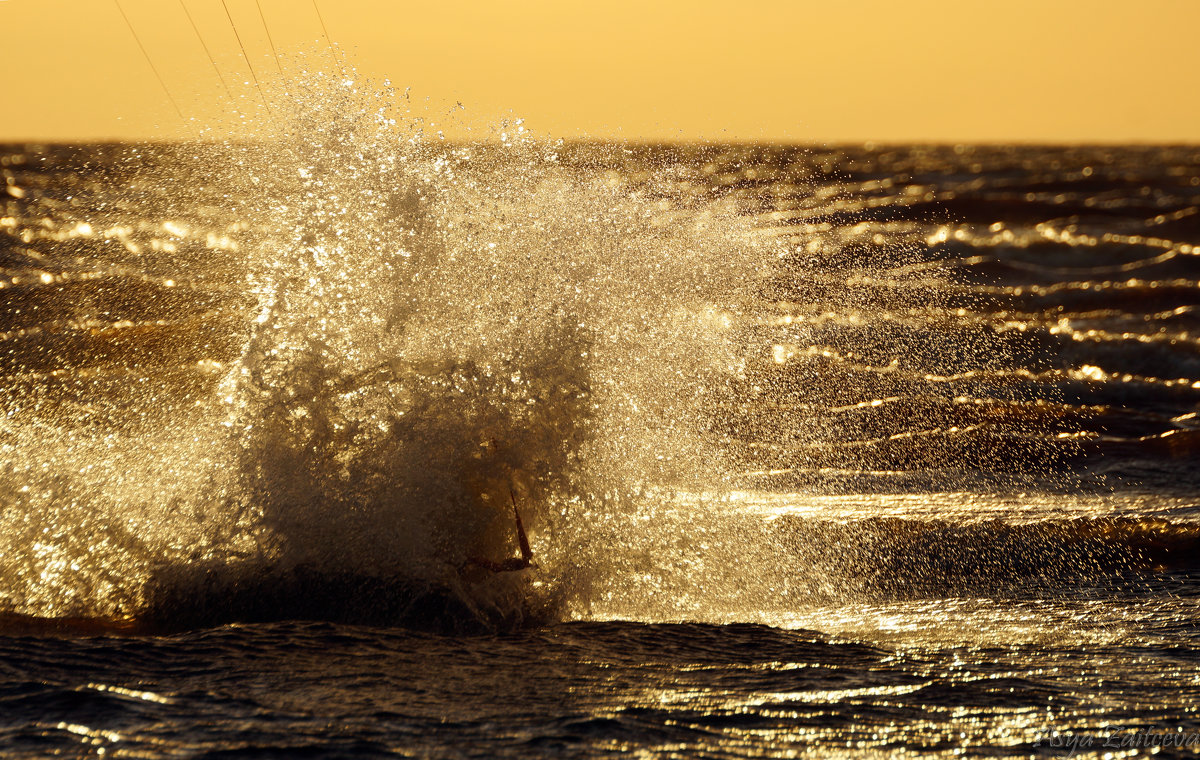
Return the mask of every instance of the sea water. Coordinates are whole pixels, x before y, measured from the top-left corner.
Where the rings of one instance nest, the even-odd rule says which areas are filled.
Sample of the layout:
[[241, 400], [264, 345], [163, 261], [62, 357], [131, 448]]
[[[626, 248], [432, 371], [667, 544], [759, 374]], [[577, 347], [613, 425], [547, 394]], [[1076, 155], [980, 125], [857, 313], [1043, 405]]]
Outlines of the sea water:
[[721, 757], [931, 752], [1006, 755], [1195, 750], [1200, 683], [1196, 562], [1200, 520], [1200, 151], [1167, 147], [640, 145], [548, 141], [510, 123], [481, 142], [448, 142], [334, 82], [325, 101], [274, 108], [281, 126], [260, 140], [3, 148], [0, 208], [0, 743], [6, 756], [642, 756]]

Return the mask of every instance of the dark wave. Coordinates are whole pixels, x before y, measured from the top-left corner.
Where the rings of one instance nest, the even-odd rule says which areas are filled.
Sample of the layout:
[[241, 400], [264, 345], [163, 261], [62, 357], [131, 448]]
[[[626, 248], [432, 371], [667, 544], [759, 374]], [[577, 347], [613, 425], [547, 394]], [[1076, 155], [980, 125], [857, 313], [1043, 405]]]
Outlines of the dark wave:
[[1000, 519], [973, 521], [926, 519], [884, 518], [848, 522], [782, 517], [776, 530], [808, 571], [836, 578], [846, 587], [873, 598], [888, 598], [966, 593], [1001, 596], [1035, 594], [1076, 584], [1134, 583], [1146, 573], [1190, 572], [1200, 568], [1200, 524], [1141, 518], [1068, 518], [1021, 523]]
[[226, 572], [177, 567], [148, 582], [144, 607], [133, 616], [118, 618], [69, 617], [40, 618], [22, 614], [0, 613], [0, 635], [33, 634], [101, 635], [161, 635], [228, 625], [288, 621], [319, 621], [355, 625], [395, 627], [449, 634], [473, 634], [509, 631], [553, 619], [553, 605], [528, 593], [528, 572], [492, 582], [511, 586], [502, 598], [489, 598], [484, 588], [417, 580], [407, 577], [344, 572], [301, 566], [284, 570], [262, 569], [234, 576]]

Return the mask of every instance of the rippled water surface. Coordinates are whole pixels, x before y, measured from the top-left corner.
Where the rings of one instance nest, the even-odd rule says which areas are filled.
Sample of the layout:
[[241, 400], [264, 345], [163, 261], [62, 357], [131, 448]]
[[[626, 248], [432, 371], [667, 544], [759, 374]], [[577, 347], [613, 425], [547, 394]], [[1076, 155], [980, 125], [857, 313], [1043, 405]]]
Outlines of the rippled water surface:
[[1072, 740], [1087, 752], [1196, 752], [1200, 695], [1200, 151], [1194, 148], [876, 147], [823, 148], [442, 143], [404, 135], [346, 107], [280, 144], [5, 146], [0, 158], [0, 614], [0, 748], [5, 756], [649, 756], [712, 757], [885, 754], [1066, 755]]

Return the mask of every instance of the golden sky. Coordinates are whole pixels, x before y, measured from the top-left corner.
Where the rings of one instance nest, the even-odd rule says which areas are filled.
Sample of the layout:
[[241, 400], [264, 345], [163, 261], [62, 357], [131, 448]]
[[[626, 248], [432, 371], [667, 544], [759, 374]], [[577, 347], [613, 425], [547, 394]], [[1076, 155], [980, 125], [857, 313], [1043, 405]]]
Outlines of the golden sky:
[[[790, 0], [671, 0], [317, 0], [330, 34], [365, 77], [387, 78], [438, 114], [461, 100], [477, 125], [516, 115], [539, 135], [648, 139], [784, 140], [805, 142], [904, 141], [1200, 142], [1200, 3], [1193, 0]], [[73, 0], [0, 0], [0, 25], [5, 73], [0, 139], [172, 138], [193, 135], [197, 124], [233, 124], [223, 113], [234, 111], [178, 0]], [[275, 69], [270, 42], [284, 55], [285, 67], [299, 65], [290, 51], [320, 50], [321, 26], [310, 0], [225, 0], [257, 73], [264, 78]], [[250, 103], [255, 93], [221, 0], [184, 0], [238, 102]], [[191, 126], [180, 121], [125, 24], [118, 7], [123, 8]], [[272, 40], [264, 32], [257, 4], [266, 16]]]

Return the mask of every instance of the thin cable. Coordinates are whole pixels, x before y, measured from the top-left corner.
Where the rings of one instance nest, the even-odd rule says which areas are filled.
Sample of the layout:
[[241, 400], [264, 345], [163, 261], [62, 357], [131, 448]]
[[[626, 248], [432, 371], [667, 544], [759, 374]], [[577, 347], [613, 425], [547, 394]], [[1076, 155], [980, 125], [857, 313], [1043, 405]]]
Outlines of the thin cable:
[[273, 117], [273, 112], [262, 88], [253, 66], [249, 58], [241, 38], [228, 7], [226, 0], [221, 0], [224, 9], [244, 59], [251, 74], [257, 90], [269, 116]]
[[186, 5], [184, 0], [179, 0], [179, 3], [184, 13], [188, 19], [203, 49], [219, 79], [228, 97], [232, 100], [233, 98], [232, 93], [215, 59], [207, 45], [199, 29]]
[[317, 0], [312, 0], [313, 7], [321, 26], [328, 47], [335, 63], [340, 64], [338, 57], [319, 7]]
[[267, 21], [261, 4], [261, 0], [255, 0], [265, 32], [271, 48], [278, 72], [282, 76], [283, 72], [279, 57], [271, 35]]
[[113, 0], [119, 11], [158, 82], [182, 121], [186, 122], [187, 120], [182, 111], [137, 33], [135, 28], [121, 5], [119, 0]]

